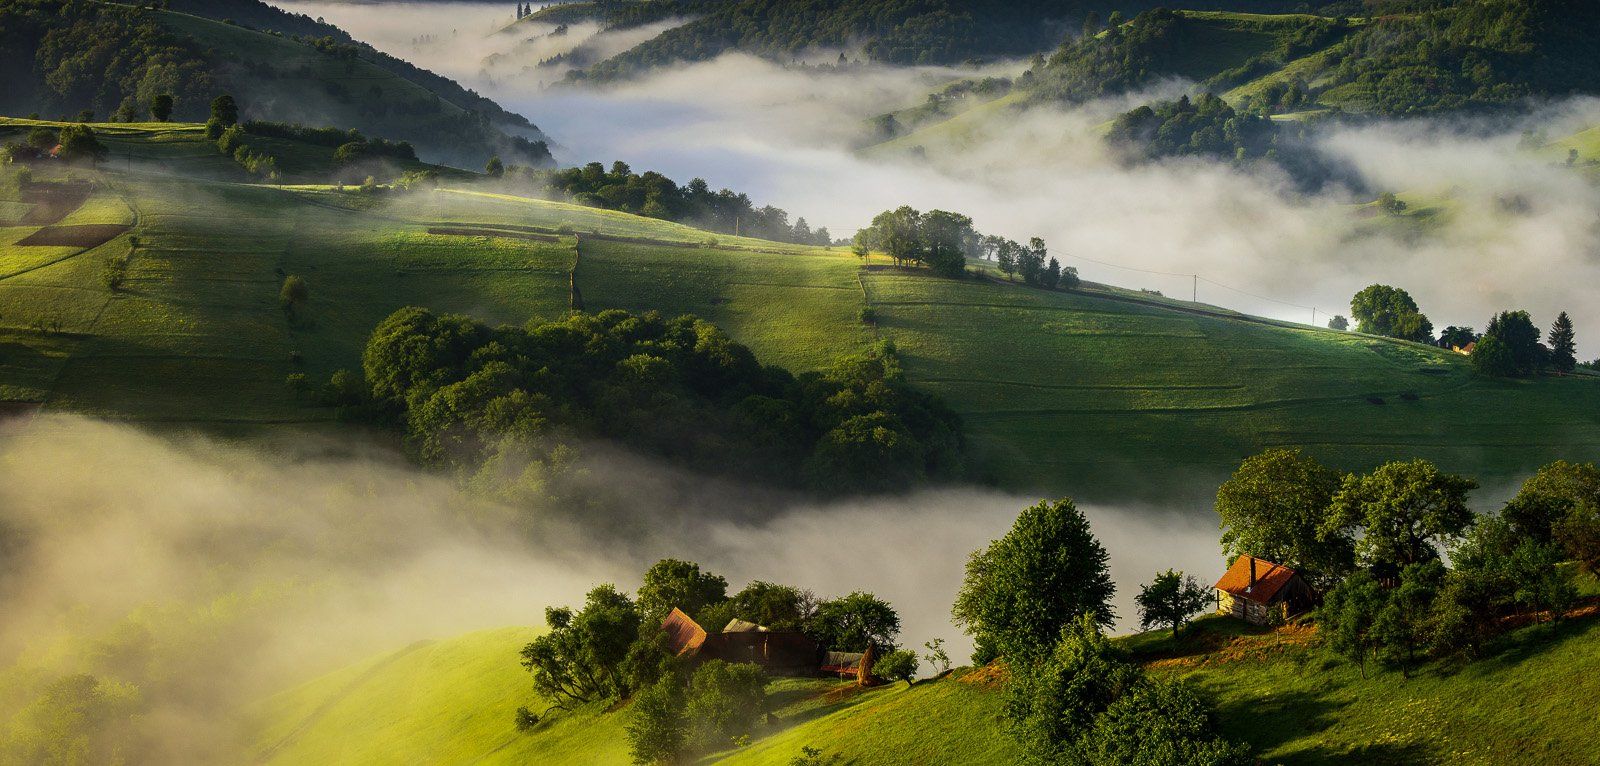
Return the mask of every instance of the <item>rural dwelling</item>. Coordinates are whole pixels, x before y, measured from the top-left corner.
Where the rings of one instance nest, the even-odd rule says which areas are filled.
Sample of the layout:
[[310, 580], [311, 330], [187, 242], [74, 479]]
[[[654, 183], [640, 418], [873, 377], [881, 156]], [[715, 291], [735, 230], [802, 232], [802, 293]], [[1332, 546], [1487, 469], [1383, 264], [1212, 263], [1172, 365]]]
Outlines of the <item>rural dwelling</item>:
[[1297, 572], [1284, 566], [1247, 555], [1239, 555], [1217, 584], [1218, 613], [1231, 615], [1256, 625], [1263, 625], [1282, 620], [1311, 608], [1315, 600], [1314, 591]]
[[681, 610], [674, 608], [662, 623], [663, 630], [668, 634], [671, 649], [678, 657], [688, 657], [694, 662], [717, 659], [732, 663], [753, 663], [763, 668], [769, 675], [806, 677], [830, 674], [860, 679], [869, 673], [874, 653], [853, 653], [825, 652], [813, 639], [798, 631], [776, 631], [742, 619], [733, 619], [719, 632], [709, 633]]

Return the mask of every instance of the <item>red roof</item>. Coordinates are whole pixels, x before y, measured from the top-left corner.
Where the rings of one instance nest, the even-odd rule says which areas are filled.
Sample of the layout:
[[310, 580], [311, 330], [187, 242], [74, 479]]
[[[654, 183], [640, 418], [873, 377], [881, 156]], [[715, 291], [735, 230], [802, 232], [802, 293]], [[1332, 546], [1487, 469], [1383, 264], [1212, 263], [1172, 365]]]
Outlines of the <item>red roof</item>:
[[671, 647], [676, 656], [696, 651], [700, 648], [707, 638], [707, 632], [686, 614], [677, 608], [673, 608], [662, 624], [662, 629], [668, 634]]
[[[1279, 591], [1297, 575], [1293, 570], [1278, 564], [1246, 555], [1240, 555], [1214, 587], [1235, 596], [1264, 604], [1270, 603]], [[1251, 566], [1253, 562], [1255, 571], [1254, 582], [1252, 586]]]

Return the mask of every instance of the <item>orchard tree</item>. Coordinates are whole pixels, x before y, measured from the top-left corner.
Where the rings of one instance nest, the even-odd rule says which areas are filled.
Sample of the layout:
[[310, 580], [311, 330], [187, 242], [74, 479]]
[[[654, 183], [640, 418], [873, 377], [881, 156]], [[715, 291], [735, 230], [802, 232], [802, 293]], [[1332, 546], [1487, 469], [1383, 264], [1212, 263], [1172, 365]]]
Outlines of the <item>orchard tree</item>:
[[1331, 329], [1339, 331], [1346, 331], [1349, 327], [1349, 321], [1342, 315], [1334, 315], [1329, 321], [1327, 326]]
[[1354, 542], [1346, 529], [1325, 529], [1333, 496], [1340, 488], [1341, 476], [1297, 449], [1273, 448], [1246, 459], [1219, 489], [1215, 505], [1223, 531], [1221, 542], [1228, 559], [1247, 554], [1285, 565], [1325, 588], [1353, 567]]
[[1468, 493], [1479, 485], [1472, 479], [1445, 473], [1426, 460], [1387, 463], [1369, 474], [1347, 476], [1332, 501], [1329, 516], [1323, 530], [1325, 536], [1348, 533], [1359, 528], [1361, 533], [1355, 549], [1365, 563], [1396, 574], [1408, 565], [1434, 560], [1439, 557], [1438, 544], [1458, 539], [1473, 523], [1475, 516], [1466, 504]]
[[1201, 586], [1192, 576], [1186, 576], [1180, 571], [1169, 569], [1164, 572], [1158, 573], [1150, 584], [1144, 586], [1135, 600], [1140, 614], [1141, 629], [1147, 630], [1156, 626], [1169, 626], [1175, 639], [1183, 624], [1206, 607], [1210, 592]]
[[286, 310], [293, 310], [298, 308], [308, 301], [310, 296], [310, 290], [305, 280], [297, 275], [287, 275], [280, 289], [280, 306]]
[[1577, 364], [1573, 325], [1567, 313], [1563, 311], [1558, 315], [1548, 334], [1549, 361], [1552, 368], [1563, 374], [1572, 372]]
[[876, 661], [871, 670], [872, 674], [881, 678], [892, 681], [904, 680], [910, 688], [918, 668], [918, 656], [910, 650], [897, 650], [889, 652]]
[[975, 662], [984, 663], [998, 656], [1019, 657], [1049, 650], [1067, 625], [1085, 616], [1094, 623], [1110, 626], [1115, 618], [1110, 602], [1116, 588], [1108, 572], [1108, 553], [1092, 533], [1088, 520], [1070, 499], [1041, 502], [1021, 512], [1008, 534], [969, 556], [965, 578], [952, 611], [954, 621], [976, 640]]
[[694, 618], [700, 617], [706, 608], [726, 600], [727, 582], [723, 577], [702, 570], [697, 563], [668, 558], [660, 560], [646, 571], [637, 594], [637, 609], [646, 621], [660, 622], [675, 606]]

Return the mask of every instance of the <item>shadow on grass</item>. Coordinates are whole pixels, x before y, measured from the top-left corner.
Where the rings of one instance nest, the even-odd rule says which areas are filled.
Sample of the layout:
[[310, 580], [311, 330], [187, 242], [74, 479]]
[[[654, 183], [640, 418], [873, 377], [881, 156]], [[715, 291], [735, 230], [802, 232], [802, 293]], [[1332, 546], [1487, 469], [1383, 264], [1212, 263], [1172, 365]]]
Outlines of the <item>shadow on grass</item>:
[[[1309, 731], [1320, 731], [1332, 728], [1336, 721], [1334, 715], [1347, 704], [1310, 691], [1279, 691], [1266, 698], [1237, 699], [1216, 705], [1216, 714], [1225, 734], [1231, 738], [1246, 742], [1258, 753], [1269, 752], [1297, 739]], [[1308, 760], [1285, 760], [1282, 762], [1332, 763], [1338, 760], [1330, 753], [1325, 757], [1313, 757]]]

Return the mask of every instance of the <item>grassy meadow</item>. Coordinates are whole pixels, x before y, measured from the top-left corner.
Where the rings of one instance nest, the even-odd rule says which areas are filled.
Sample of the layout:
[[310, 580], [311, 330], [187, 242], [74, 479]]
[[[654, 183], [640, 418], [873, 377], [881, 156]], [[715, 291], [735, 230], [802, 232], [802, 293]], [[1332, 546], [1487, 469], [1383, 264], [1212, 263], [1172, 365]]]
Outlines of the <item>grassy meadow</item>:
[[[1408, 678], [1369, 665], [1367, 675], [1324, 650], [1313, 627], [1255, 628], [1224, 617], [1202, 617], [1175, 641], [1163, 630], [1117, 640], [1152, 672], [1185, 679], [1215, 703], [1225, 735], [1249, 743], [1264, 763], [1315, 766], [1357, 762], [1372, 764], [1496, 764], [1524, 762], [1531, 756], [1545, 763], [1596, 763], [1590, 735], [1598, 722], [1590, 702], [1600, 691], [1600, 619], [1591, 616], [1518, 629], [1503, 637], [1490, 657], [1460, 668], [1432, 663]], [[412, 646], [350, 666], [265, 701], [255, 710], [256, 756], [263, 763], [357, 762], [364, 763], [627, 763], [626, 712], [592, 706], [550, 715], [531, 732], [517, 732], [512, 716], [519, 705], [541, 710], [516, 654], [533, 632], [507, 628]], [[700, 763], [783, 766], [810, 745], [858, 766], [910, 763], [1013, 764], [1020, 755], [1001, 725], [1003, 670], [963, 668], [937, 679], [861, 690], [844, 681], [784, 679], [770, 686], [767, 701], [775, 720], [746, 746], [706, 756]]]
[[[1046, 292], [988, 277], [954, 281], [857, 258], [846, 249], [805, 247], [710, 233], [684, 225], [507, 193], [451, 179], [439, 190], [366, 194], [349, 187], [251, 185], [229, 176], [233, 164], [208, 148], [195, 127], [157, 124], [103, 130], [114, 159], [95, 171], [41, 164], [28, 191], [0, 180], [0, 394], [8, 402], [84, 412], [111, 418], [211, 428], [325, 421], [332, 411], [295, 398], [284, 381], [293, 372], [321, 380], [340, 368], [356, 368], [368, 331], [397, 307], [415, 304], [511, 324], [568, 311], [574, 268], [584, 308], [697, 313], [723, 326], [766, 361], [810, 371], [882, 337], [898, 344], [912, 382], [943, 397], [964, 417], [975, 453], [974, 477], [1006, 487], [1101, 497], [1202, 498], [1240, 458], [1271, 445], [1300, 445], [1346, 469], [1417, 455], [1489, 481], [1507, 480], [1555, 458], [1593, 459], [1600, 450], [1600, 416], [1591, 405], [1600, 381], [1586, 376], [1493, 381], [1473, 376], [1464, 358], [1432, 347], [1259, 319], [1203, 305], [1092, 284], [1074, 292]], [[19, 244], [45, 228], [108, 223], [130, 228], [93, 247]], [[278, 289], [289, 273], [307, 280], [311, 301], [291, 319], [278, 306]], [[74, 190], [58, 208], [59, 219], [43, 225], [35, 212], [46, 194]], [[118, 259], [126, 259], [126, 280], [114, 291], [103, 277]], [[151, 162], [176, 162], [195, 176], [150, 172]], [[25, 132], [26, 123], [8, 122], [0, 131]]]

